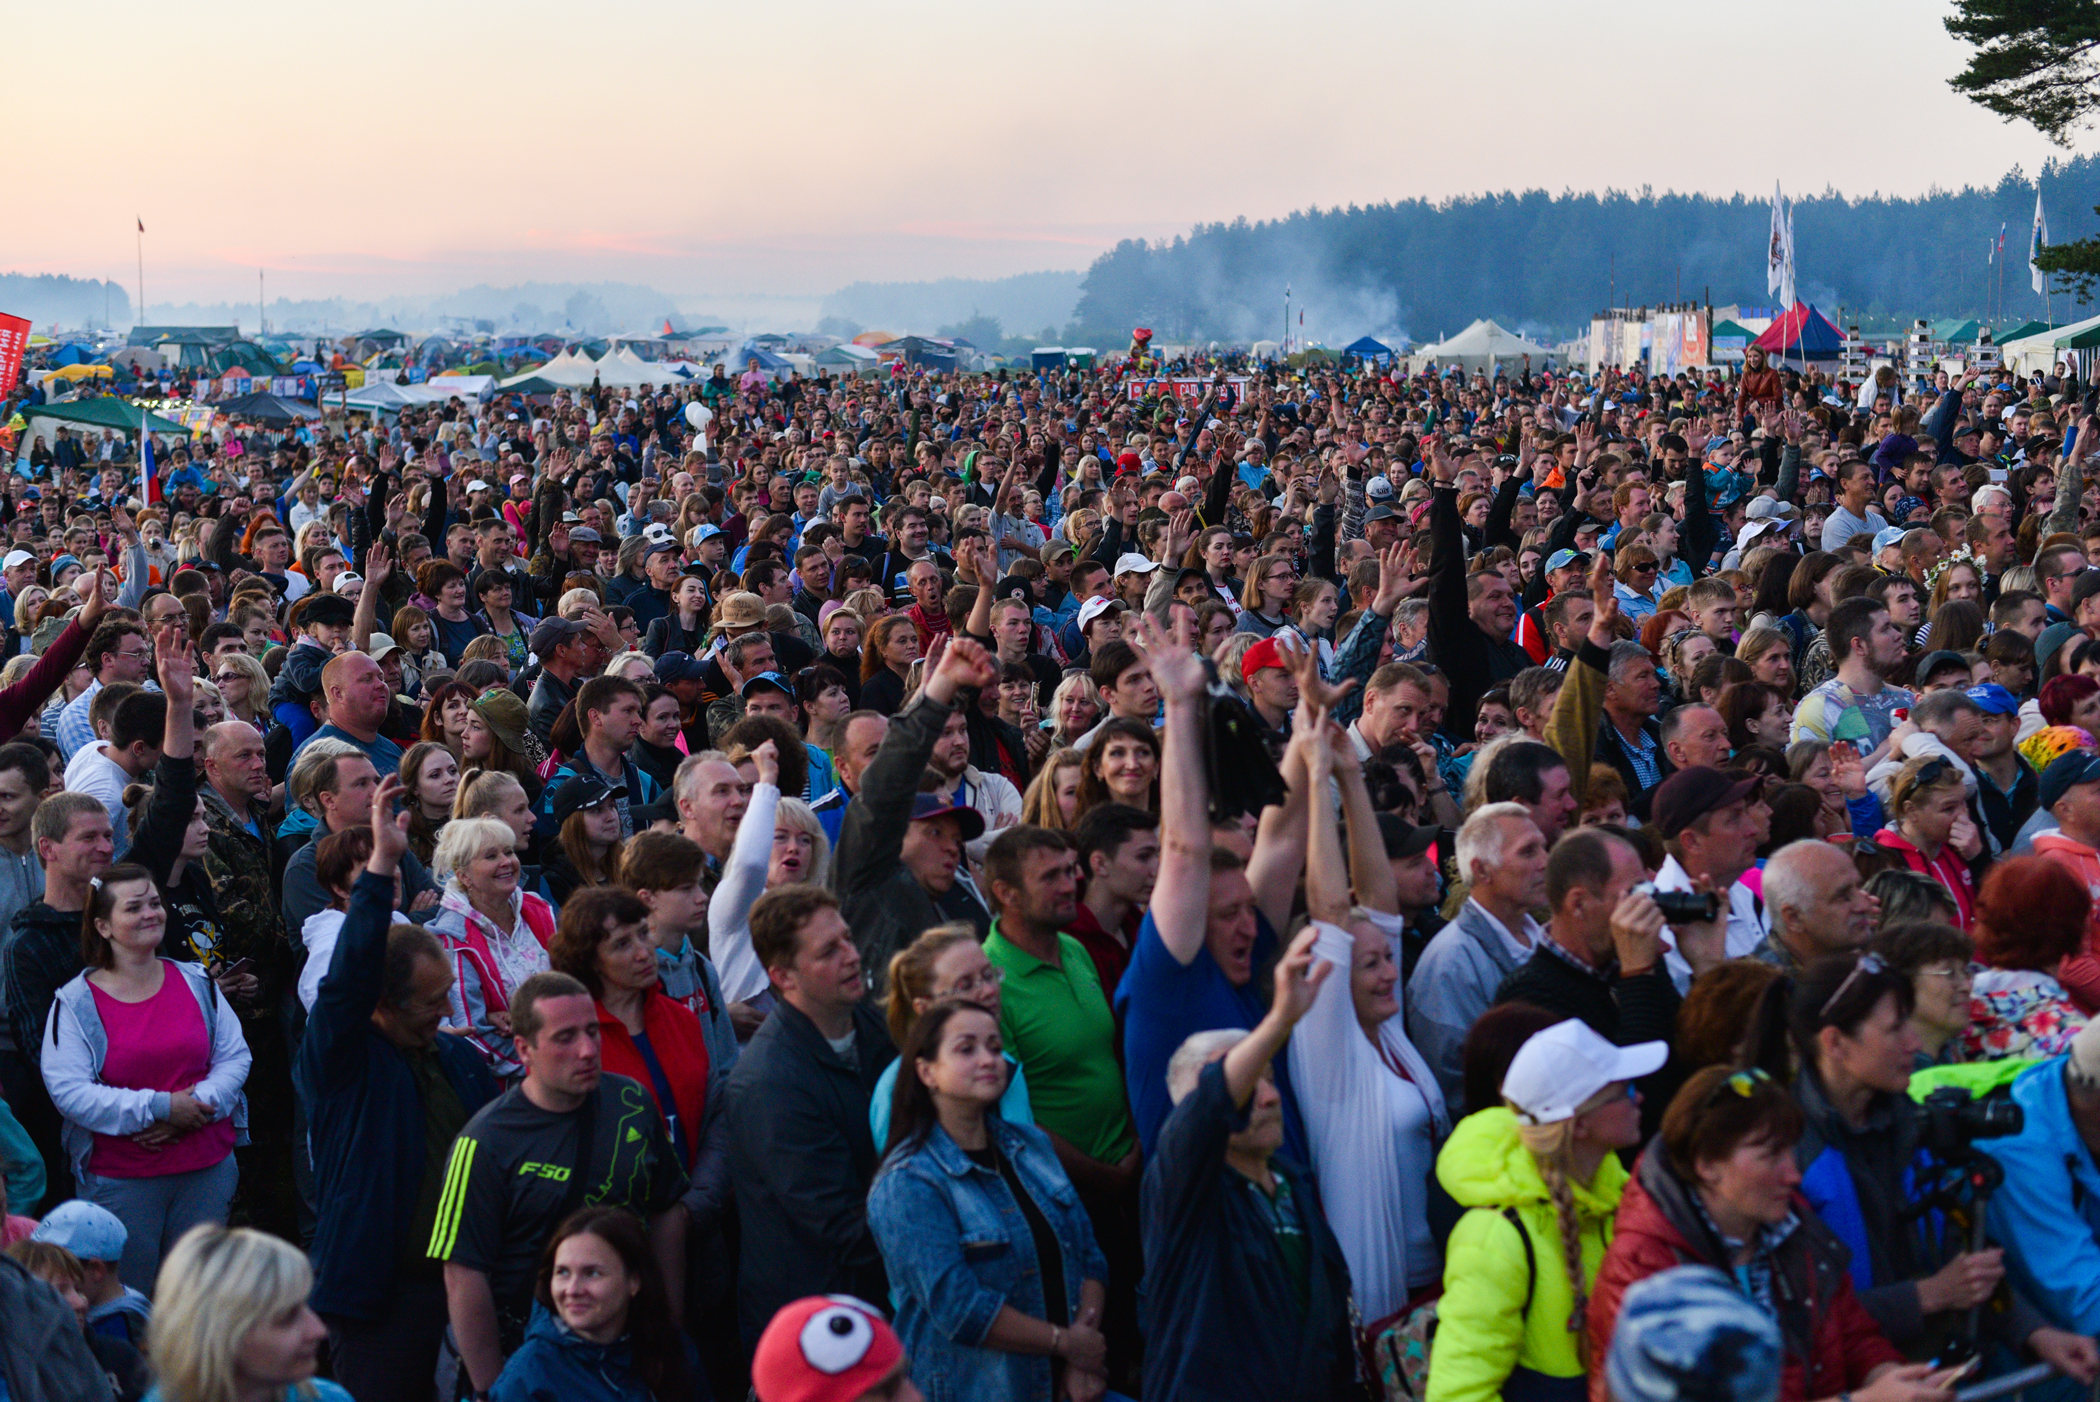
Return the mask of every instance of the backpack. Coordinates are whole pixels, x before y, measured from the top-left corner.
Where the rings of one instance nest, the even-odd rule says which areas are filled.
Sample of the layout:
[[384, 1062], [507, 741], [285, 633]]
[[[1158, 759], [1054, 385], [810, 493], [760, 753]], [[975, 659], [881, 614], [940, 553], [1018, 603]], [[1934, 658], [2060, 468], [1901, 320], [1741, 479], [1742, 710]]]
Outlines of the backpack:
[[[1426, 1397], [1431, 1355], [1438, 1319], [1438, 1301], [1433, 1300], [1405, 1309], [1360, 1329], [1362, 1359], [1375, 1395], [1385, 1402], [1421, 1402]], [[1536, 1285], [1537, 1266], [1534, 1245], [1514, 1206], [1505, 1206], [1501, 1213], [1517, 1232], [1523, 1247], [1527, 1270], [1527, 1284], [1519, 1318], [1527, 1318]]]

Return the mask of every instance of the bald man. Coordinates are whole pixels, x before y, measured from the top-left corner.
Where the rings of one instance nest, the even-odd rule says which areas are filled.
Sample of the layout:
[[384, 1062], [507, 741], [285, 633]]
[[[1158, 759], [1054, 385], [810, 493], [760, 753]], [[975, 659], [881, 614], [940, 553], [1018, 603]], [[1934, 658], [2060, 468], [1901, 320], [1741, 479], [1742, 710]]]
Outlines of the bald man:
[[322, 668], [321, 683], [329, 720], [302, 744], [321, 738], [343, 739], [363, 751], [379, 775], [397, 774], [403, 751], [401, 746], [380, 733], [391, 703], [391, 689], [379, 664], [368, 654], [349, 652], [335, 656]]

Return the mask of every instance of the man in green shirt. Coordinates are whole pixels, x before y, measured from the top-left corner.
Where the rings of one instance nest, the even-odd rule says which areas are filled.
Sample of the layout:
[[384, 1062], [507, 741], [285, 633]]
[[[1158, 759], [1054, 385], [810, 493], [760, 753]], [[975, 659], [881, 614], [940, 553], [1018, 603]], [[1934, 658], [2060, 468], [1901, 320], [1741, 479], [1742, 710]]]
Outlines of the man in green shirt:
[[1110, 1266], [1105, 1331], [1109, 1335], [1112, 1375], [1118, 1362], [1135, 1357], [1136, 1323], [1135, 1291], [1140, 1268], [1137, 1204], [1139, 1153], [1123, 1075], [1117, 1059], [1114, 1014], [1091, 957], [1078, 941], [1060, 931], [1074, 919], [1082, 883], [1076, 849], [1066, 832], [1018, 824], [1002, 831], [985, 854], [986, 892], [998, 913], [984, 947], [987, 959], [1004, 973], [1000, 1021], [1005, 1047], [1025, 1069], [1033, 1111], [1085, 1205]]

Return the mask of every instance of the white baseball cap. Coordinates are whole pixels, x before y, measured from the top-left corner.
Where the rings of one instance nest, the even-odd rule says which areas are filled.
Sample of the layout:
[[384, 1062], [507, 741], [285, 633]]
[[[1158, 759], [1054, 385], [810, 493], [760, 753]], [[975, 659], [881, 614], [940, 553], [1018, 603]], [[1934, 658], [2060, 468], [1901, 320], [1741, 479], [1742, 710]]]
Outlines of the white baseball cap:
[[1568, 1019], [1532, 1035], [1517, 1053], [1502, 1081], [1501, 1094], [1516, 1109], [1519, 1119], [1529, 1124], [1549, 1124], [1572, 1118], [1585, 1102], [1612, 1083], [1639, 1079], [1660, 1070], [1668, 1059], [1669, 1044], [1659, 1041], [1617, 1047], [1578, 1019]]
[[1115, 598], [1103, 596], [1089, 599], [1079, 608], [1076, 625], [1083, 635], [1085, 630], [1096, 618], [1110, 611], [1124, 611], [1124, 605]]
[[1136, 552], [1126, 552], [1117, 557], [1112, 573], [1118, 576], [1130, 573], [1149, 573], [1159, 568], [1158, 563]]
[[38, 558], [30, 551], [18, 549], [7, 554], [4, 559], [0, 559], [0, 568], [15, 568], [25, 564], [35, 564]]

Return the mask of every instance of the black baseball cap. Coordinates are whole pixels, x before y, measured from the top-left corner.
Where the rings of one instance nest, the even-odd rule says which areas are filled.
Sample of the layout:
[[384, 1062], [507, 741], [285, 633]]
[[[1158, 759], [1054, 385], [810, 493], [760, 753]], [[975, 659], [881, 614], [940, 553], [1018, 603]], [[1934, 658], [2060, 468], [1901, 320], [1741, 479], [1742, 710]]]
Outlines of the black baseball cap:
[[1377, 817], [1386, 855], [1389, 860], [1402, 860], [1421, 855], [1437, 842], [1441, 829], [1434, 825], [1415, 826], [1407, 823], [1392, 813], [1379, 813]]
[[1762, 776], [1734, 780], [1713, 766], [1689, 766], [1673, 774], [1656, 790], [1652, 804], [1653, 821], [1665, 839], [1674, 838], [1686, 827], [1708, 813], [1746, 798], [1761, 787]]

